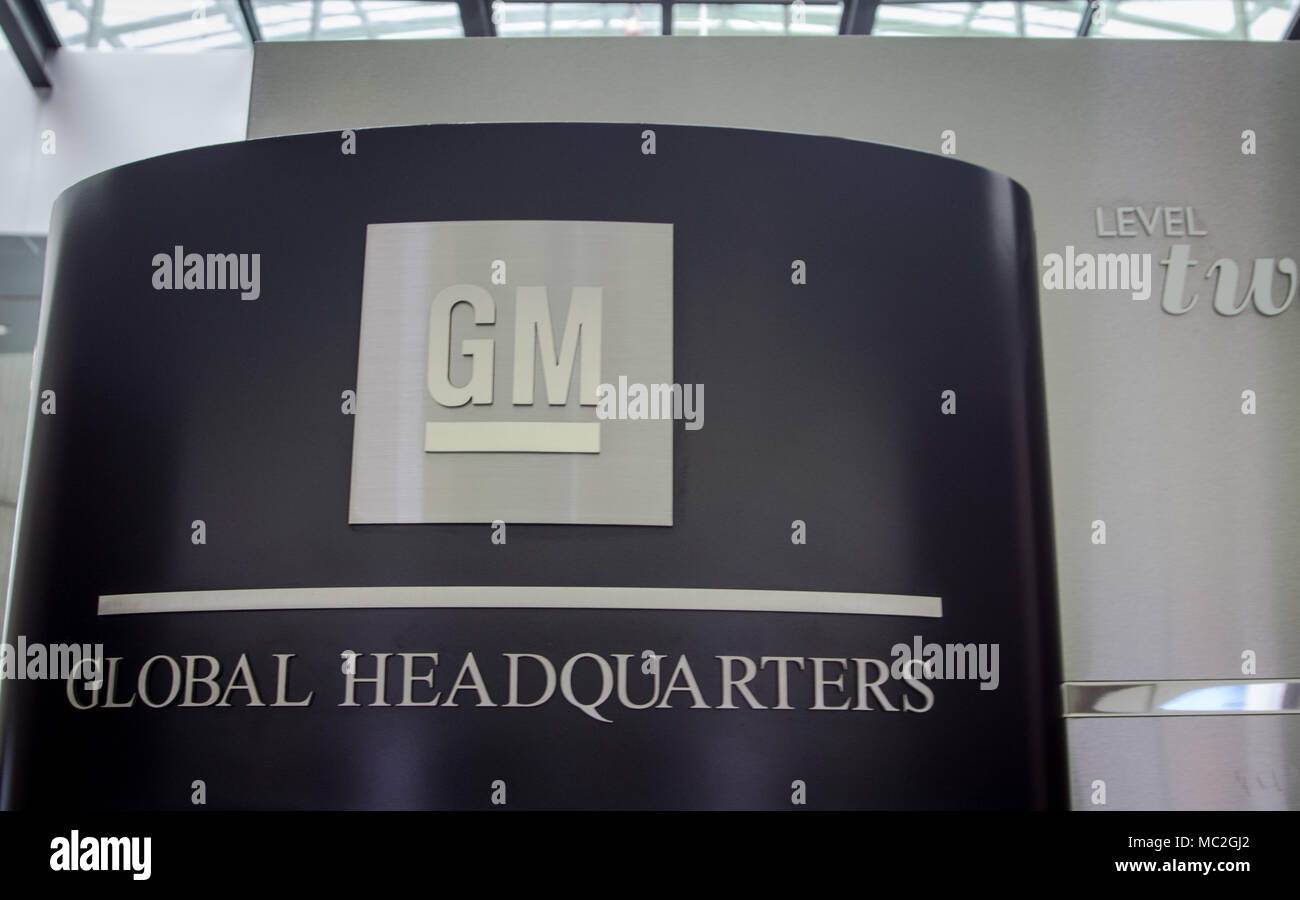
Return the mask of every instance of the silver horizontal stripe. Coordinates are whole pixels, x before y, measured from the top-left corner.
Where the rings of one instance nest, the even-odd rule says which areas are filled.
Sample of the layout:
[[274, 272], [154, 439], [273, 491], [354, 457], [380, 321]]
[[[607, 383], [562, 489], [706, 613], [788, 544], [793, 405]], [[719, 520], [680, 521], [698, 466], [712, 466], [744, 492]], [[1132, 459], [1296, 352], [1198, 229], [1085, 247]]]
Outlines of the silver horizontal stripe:
[[298, 610], [370, 608], [482, 608], [682, 610], [756, 612], [799, 612], [940, 618], [943, 604], [940, 597], [886, 594], [804, 591], [668, 588], [515, 586], [391, 586], [228, 590], [100, 595], [97, 609], [100, 615], [210, 611]]
[[1071, 682], [1063, 685], [1065, 713], [1067, 717], [1108, 717], [1271, 714], [1300, 712], [1300, 679], [1255, 679], [1190, 680], [1164, 680], [1113, 682]]

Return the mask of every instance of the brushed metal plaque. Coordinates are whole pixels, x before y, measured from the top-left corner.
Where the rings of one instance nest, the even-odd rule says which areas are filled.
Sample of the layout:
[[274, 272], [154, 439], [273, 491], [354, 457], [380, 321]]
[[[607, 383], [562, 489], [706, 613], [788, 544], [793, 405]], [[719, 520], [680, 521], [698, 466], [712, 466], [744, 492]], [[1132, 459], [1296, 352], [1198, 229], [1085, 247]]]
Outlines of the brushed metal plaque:
[[1072, 806], [1078, 810], [1160, 810], [1185, 811], [1280, 810], [1300, 808], [1300, 715], [1264, 715], [1070, 718], [1067, 722]]
[[[591, 377], [582, 367], [597, 364], [596, 383], [672, 384], [672, 225], [655, 223], [548, 221], [463, 221], [372, 224], [367, 229], [349, 523], [508, 523], [672, 525], [672, 420], [598, 420], [595, 407], [582, 402], [580, 382]], [[535, 299], [543, 288], [551, 327], [531, 330], [516, 318], [517, 296]], [[445, 358], [447, 381], [465, 399], [456, 407], [437, 401], [430, 386], [431, 353], [435, 369]], [[566, 334], [571, 303], [577, 297], [599, 296], [599, 317]], [[531, 355], [534, 368], [531, 397], [518, 394], [515, 364]], [[458, 287], [475, 300], [446, 305], [446, 290]], [[567, 393], [555, 398], [548, 389], [567, 378]], [[445, 336], [450, 346], [430, 346]]]

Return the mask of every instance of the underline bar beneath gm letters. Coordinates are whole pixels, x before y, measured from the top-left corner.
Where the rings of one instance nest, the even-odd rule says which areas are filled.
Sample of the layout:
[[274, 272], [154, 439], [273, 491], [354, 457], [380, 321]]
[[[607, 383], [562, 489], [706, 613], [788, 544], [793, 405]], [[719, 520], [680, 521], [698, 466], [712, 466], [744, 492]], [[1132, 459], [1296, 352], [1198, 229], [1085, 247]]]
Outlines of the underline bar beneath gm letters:
[[427, 422], [425, 426], [425, 452], [522, 452], [545, 453], [600, 453], [600, 423], [573, 422]]

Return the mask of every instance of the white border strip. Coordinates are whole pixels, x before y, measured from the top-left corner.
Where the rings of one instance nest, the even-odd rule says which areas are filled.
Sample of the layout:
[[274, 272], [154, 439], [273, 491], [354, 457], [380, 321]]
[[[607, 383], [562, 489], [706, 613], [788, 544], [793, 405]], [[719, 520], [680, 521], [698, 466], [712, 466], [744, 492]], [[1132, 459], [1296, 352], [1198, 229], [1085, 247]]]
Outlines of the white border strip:
[[1300, 678], [1263, 678], [1249, 679], [1212, 679], [1208, 680], [1176, 679], [1121, 682], [1068, 682], [1063, 685], [1065, 716], [1071, 719], [1097, 718], [1272, 714], [1300, 714]]
[[205, 611], [304, 610], [370, 608], [478, 608], [680, 610], [753, 612], [796, 612], [941, 618], [943, 601], [938, 597], [887, 594], [804, 591], [606, 587], [505, 586], [391, 586], [225, 590], [107, 595], [99, 596], [98, 615], [113, 615]]
[[530, 452], [595, 454], [600, 452], [600, 424], [596, 422], [430, 422], [425, 425], [425, 452]]

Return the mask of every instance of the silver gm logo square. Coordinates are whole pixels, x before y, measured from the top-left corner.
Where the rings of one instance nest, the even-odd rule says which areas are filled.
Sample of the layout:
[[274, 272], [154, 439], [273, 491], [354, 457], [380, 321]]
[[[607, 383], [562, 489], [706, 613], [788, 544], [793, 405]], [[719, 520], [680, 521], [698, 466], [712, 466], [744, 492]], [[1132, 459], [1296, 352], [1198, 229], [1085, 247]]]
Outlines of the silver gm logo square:
[[672, 384], [672, 228], [671, 224], [563, 221], [474, 221], [371, 224], [367, 230], [349, 516], [350, 524], [437, 522], [672, 525], [672, 420], [597, 419], [596, 387], [605, 382]]

